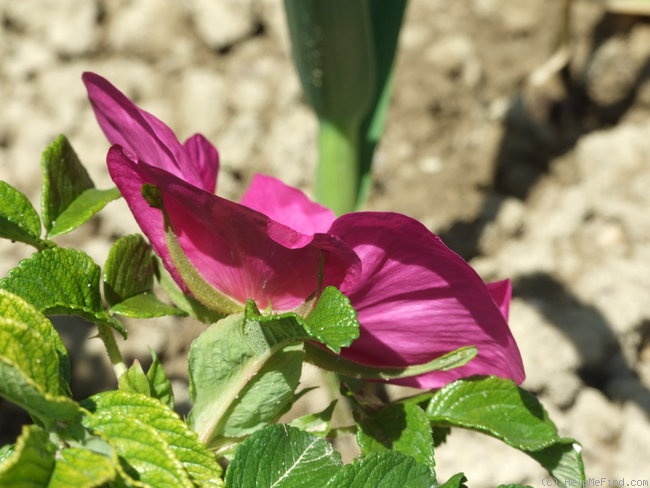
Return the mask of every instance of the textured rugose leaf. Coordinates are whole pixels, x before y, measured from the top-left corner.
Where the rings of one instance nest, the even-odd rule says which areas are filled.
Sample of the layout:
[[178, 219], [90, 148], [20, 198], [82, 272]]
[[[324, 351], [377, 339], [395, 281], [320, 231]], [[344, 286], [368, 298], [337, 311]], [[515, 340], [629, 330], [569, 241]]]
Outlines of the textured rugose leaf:
[[0, 280], [0, 287], [20, 296], [46, 315], [67, 314], [77, 315], [89, 321], [106, 324], [126, 336], [126, 332], [122, 324], [103, 310], [99, 288], [100, 269], [87, 254], [73, 249], [55, 248], [44, 250], [34, 254], [31, 258], [21, 261], [17, 267], [12, 269], [5, 278]]
[[59, 135], [42, 154], [41, 164], [43, 180], [41, 202], [43, 222], [48, 233], [52, 230], [57, 220], [70, 204], [86, 190], [94, 188], [94, 184], [65, 136]]
[[24, 426], [12, 454], [0, 466], [0, 486], [5, 487], [24, 488], [44, 486], [48, 486], [48, 481], [54, 468], [56, 446], [49, 441], [47, 432], [36, 425]]
[[91, 415], [84, 418], [84, 425], [92, 431], [103, 435], [121, 458], [122, 474], [128, 481], [137, 480], [153, 488], [164, 488], [169, 487], [190, 488], [194, 486], [182, 465], [175, 456], [162, 434], [153, 427], [140, 420], [130, 416], [114, 417], [106, 415], [95, 416]]
[[502, 440], [507, 444], [524, 452], [540, 462], [552, 474], [567, 474], [577, 483], [581, 483], [585, 480], [584, 469], [578, 445], [574, 440], [559, 437], [555, 426], [538, 400], [530, 393], [510, 381], [495, 377], [483, 377], [456, 381], [439, 390], [432, 398], [427, 408], [427, 415], [432, 423], [468, 428], [486, 433]]
[[310, 335], [334, 351], [338, 353], [342, 347], [349, 346], [359, 335], [359, 325], [356, 312], [350, 304], [349, 299], [333, 286], [325, 288], [312, 311], [305, 320], [305, 328]]
[[327, 484], [327, 488], [336, 488], [340, 487], [353, 488], [431, 488], [435, 483], [435, 478], [428, 467], [418, 463], [412, 458], [397, 451], [383, 451], [363, 459], [353, 464], [344, 466], [336, 476]]
[[260, 428], [279, 417], [290, 403], [299, 380], [301, 369], [302, 351], [293, 349], [292, 345], [308, 337], [293, 316], [258, 317], [239, 314], [230, 316], [212, 325], [193, 342], [189, 355], [190, 390], [193, 406], [189, 422], [204, 443], [214, 444], [218, 437], [239, 437]]
[[46, 425], [51, 425], [57, 422], [65, 422], [74, 420], [79, 415], [79, 407], [73, 400], [67, 397], [48, 394], [11, 361], [4, 357], [0, 356], [0, 395], [19, 405]]
[[341, 464], [340, 456], [326, 440], [286, 425], [274, 424], [254, 434], [239, 446], [226, 472], [226, 485], [235, 488], [303, 488], [324, 487], [340, 468]]
[[[18, 296], [11, 293], [0, 288], [0, 316], [8, 319], [12, 319], [29, 325], [29, 329], [41, 335], [41, 341], [50, 343], [54, 348], [58, 357], [59, 373], [59, 380], [61, 388], [60, 392], [64, 394], [69, 393], [70, 370], [70, 363], [66, 349], [59, 335], [50, 321], [35, 308]], [[47, 358], [48, 361], [53, 361], [54, 357], [46, 356], [41, 353], [41, 357]]]
[[92, 488], [101, 486], [105, 483], [111, 481], [115, 478], [116, 472], [111, 459], [105, 456], [87, 449], [81, 448], [68, 448], [60, 451], [57, 455], [56, 463], [51, 477], [47, 486], [49, 488], [68, 488], [73, 486], [76, 488]]
[[153, 286], [154, 275], [156, 271], [156, 262], [150, 246], [140, 234], [131, 234], [120, 238], [112, 246], [104, 266], [103, 277], [105, 296], [109, 304], [114, 305], [126, 299], [151, 290]]
[[[222, 487], [221, 470], [215, 458], [198, 439], [196, 433], [190, 430], [174, 411], [157, 400], [143, 395], [118, 391], [109, 391], [92, 397], [83, 404], [93, 413], [87, 420], [88, 425], [96, 428], [108, 436], [109, 441], [119, 451], [122, 444], [126, 450], [121, 456], [138, 469], [131, 461], [129, 456], [133, 456], [142, 467], [147, 462], [156, 463], [156, 456], [148, 460], [149, 453], [141, 455], [131, 449], [137, 449], [136, 442], [147, 442], [151, 435], [144, 432], [150, 430], [158, 436], [155, 441], [159, 446], [164, 445], [165, 453], [168, 459], [160, 465], [169, 471], [177, 462], [195, 483], [207, 487]], [[107, 434], [106, 425], [123, 420], [141, 423], [137, 430], [144, 433], [142, 438], [133, 437], [128, 431], [128, 426], [108, 427], [112, 435]], [[121, 432], [121, 428], [126, 428], [127, 432]]]
[[518, 387], [511, 381], [495, 377], [483, 377], [456, 381], [439, 390], [431, 399], [427, 408], [427, 413], [431, 422], [479, 430], [502, 440], [513, 447], [522, 450], [539, 450], [554, 444], [559, 440], [556, 428], [539, 402], [532, 394]]
[[22, 242], [26, 243], [41, 249], [47, 247], [46, 242], [40, 239], [41, 227], [41, 221], [36, 211], [26, 196], [15, 188], [3, 181], [0, 181], [0, 237]]
[[121, 197], [118, 189], [114, 188], [103, 190], [90, 188], [85, 190], [76, 198], [59, 214], [48, 233], [50, 237], [70, 232], [83, 224], [100, 211], [109, 203]]
[[399, 451], [413, 458], [420, 464], [428, 466], [433, 471], [435, 465], [433, 453], [433, 442], [430, 423], [425, 412], [417, 404], [406, 404], [397, 403], [388, 406], [373, 414], [368, 412], [359, 412], [357, 420], [360, 428], [357, 434], [357, 441], [364, 455], [387, 450]]

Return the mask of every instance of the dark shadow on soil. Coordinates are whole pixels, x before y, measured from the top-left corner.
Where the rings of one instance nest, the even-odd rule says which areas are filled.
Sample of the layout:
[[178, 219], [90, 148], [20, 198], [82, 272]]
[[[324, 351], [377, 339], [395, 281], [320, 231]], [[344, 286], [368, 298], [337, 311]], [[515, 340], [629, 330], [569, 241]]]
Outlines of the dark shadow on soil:
[[[650, 59], [638, 71], [629, 91], [614, 102], [603, 106], [590, 97], [584, 76], [573, 76], [567, 66], [556, 75], [562, 87], [563, 96], [557, 97], [543, 86], [537, 87], [526, 86], [512, 99], [504, 120], [504, 135], [501, 141], [494, 166], [495, 172], [491, 186], [486, 189], [485, 203], [480, 214], [473, 221], [458, 221], [438, 233], [448, 245], [467, 260], [481, 254], [479, 240], [487, 224], [494, 220], [499, 211], [504, 198], [513, 197], [525, 200], [543, 175], [547, 173], [553, 160], [571, 150], [582, 136], [591, 132], [616, 125], [634, 104], [639, 89], [650, 77]], [[592, 37], [591, 57], [593, 57], [600, 46], [610, 37], [626, 34], [636, 22], [650, 22], [650, 18], [625, 15], [605, 14], [594, 30]]]
[[575, 346], [581, 357], [581, 367], [578, 373], [585, 384], [601, 391], [613, 401], [634, 401], [650, 416], [650, 391], [643, 384], [624, 356], [621, 345], [610, 325], [600, 312], [594, 307], [579, 300], [557, 280], [548, 274], [536, 273], [517, 278], [513, 284], [514, 294], [531, 304], [566, 336]]

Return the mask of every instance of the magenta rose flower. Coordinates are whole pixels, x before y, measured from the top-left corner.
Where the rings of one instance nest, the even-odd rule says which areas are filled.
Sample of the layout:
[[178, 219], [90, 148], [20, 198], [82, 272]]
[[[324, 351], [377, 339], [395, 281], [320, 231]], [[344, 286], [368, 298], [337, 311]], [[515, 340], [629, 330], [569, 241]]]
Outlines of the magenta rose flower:
[[449, 371], [437, 371], [394, 381], [401, 384], [434, 389], [459, 378], [475, 375], [496, 375], [521, 383], [525, 376], [519, 351], [506, 322], [511, 290], [508, 280], [486, 285], [472, 268], [419, 222], [401, 214], [385, 212], [356, 212], [337, 217], [328, 209], [312, 201], [300, 191], [268, 176], [257, 175], [238, 204], [215, 195], [218, 160], [217, 150], [201, 135], [194, 135], [182, 144], [164, 123], [138, 107], [102, 77], [87, 72], [82, 76], [99, 123], [112, 145], [107, 156], [108, 171], [158, 256], [182, 289], [190, 292], [171, 256], [164, 233], [165, 223], [160, 209], [152, 208], [142, 195], [142, 186], [149, 183], [160, 189], [167, 218], [185, 255], [205, 281], [229, 299], [234, 309], [242, 309], [247, 299], [253, 299], [261, 310], [292, 311], [313, 298], [326, 286], [335, 286], [348, 297], [357, 312], [361, 326], [360, 337], [349, 347], [342, 349], [341, 355], [360, 364], [382, 367], [404, 367], [424, 363], [463, 346], [475, 345], [479, 354], [466, 365]]

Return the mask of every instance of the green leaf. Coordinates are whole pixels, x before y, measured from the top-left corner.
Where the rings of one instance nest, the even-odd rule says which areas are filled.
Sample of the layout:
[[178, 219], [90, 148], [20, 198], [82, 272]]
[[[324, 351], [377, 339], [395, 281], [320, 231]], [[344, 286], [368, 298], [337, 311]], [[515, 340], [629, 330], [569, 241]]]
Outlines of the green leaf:
[[126, 331], [121, 322], [111, 316], [103, 310], [99, 287], [100, 270], [90, 257], [83, 252], [71, 249], [55, 248], [36, 252], [31, 258], [21, 261], [17, 267], [10, 270], [7, 276], [0, 280], [0, 287], [20, 296], [46, 315], [55, 315], [60, 314], [77, 315], [89, 321], [108, 325], [126, 337]]
[[90, 188], [85, 190], [64, 209], [53, 224], [48, 234], [51, 237], [67, 233], [77, 228], [86, 222], [105, 207], [110, 202], [120, 198], [121, 194], [117, 188], [102, 190]]
[[51, 243], [40, 239], [41, 229], [41, 221], [36, 211], [26, 196], [22, 193], [4, 181], [0, 181], [0, 237], [9, 239], [13, 241], [18, 241], [26, 243], [40, 249], [49, 247]]
[[435, 485], [435, 477], [426, 465], [419, 464], [412, 458], [397, 451], [381, 451], [374, 455], [362, 459], [353, 464], [344, 466], [334, 478], [326, 486], [330, 488], [346, 487], [347, 488], [430, 488]]
[[540, 462], [552, 474], [569, 473], [575, 481], [584, 481], [584, 469], [578, 446], [574, 440], [559, 437], [555, 426], [538, 400], [529, 392], [516, 386], [512, 381], [494, 377], [477, 377], [457, 381], [449, 384], [434, 394], [427, 408], [427, 414], [432, 423], [467, 428], [480, 431], [502, 440], [507, 444], [524, 452]]
[[467, 488], [466, 482], [467, 480], [463, 473], [457, 473], [451, 477], [448, 481], [443, 484], [438, 487], [440, 488]]
[[511, 381], [496, 377], [479, 377], [455, 381], [440, 389], [431, 399], [427, 408], [427, 413], [431, 422], [472, 429], [481, 431], [503, 440], [511, 446], [521, 450], [539, 450], [554, 444], [559, 440], [556, 428], [539, 402], [532, 394], [517, 386]]
[[[219, 487], [223, 485], [220, 479], [221, 469], [212, 453], [198, 440], [197, 436], [179, 417], [175, 412], [158, 400], [139, 394], [120, 391], [109, 391], [93, 396], [82, 404], [93, 414], [84, 419], [86, 426], [104, 434], [108, 441], [129, 464], [139, 472], [150, 464], [154, 465], [165, 473], [165, 480], [174, 475], [182, 484], [171, 484], [166, 486], [185, 486], [187, 476], [200, 486], [211, 487]], [[160, 449], [160, 455], [155, 455], [155, 449]]]
[[101, 486], [105, 483], [112, 481], [116, 475], [116, 471], [111, 459], [103, 455], [84, 448], [68, 448], [60, 451], [57, 455], [56, 463], [51, 477], [47, 486], [49, 488], [68, 488], [72, 486], [76, 488], [92, 488]]
[[564, 488], [570, 488], [576, 486], [583, 486], [585, 478], [584, 465], [581, 454], [582, 447], [572, 439], [561, 439], [553, 445], [541, 450], [535, 451], [523, 451], [527, 454], [540, 463], [558, 482], [557, 486]]
[[24, 426], [11, 456], [0, 465], [0, 486], [16, 488], [30, 488], [42, 486], [47, 486], [55, 464], [55, 456], [56, 446], [49, 441], [47, 432], [36, 425]]
[[130, 368], [118, 378], [118, 386], [119, 390], [126, 392], [142, 394], [142, 395], [151, 396], [151, 386], [149, 380], [143, 370], [140, 362], [136, 359]]
[[[254, 434], [239, 446], [226, 472], [226, 485], [235, 488], [309, 488], [325, 486], [341, 467], [340, 456], [326, 440], [286, 425], [274, 424]], [[335, 486], [347, 486], [344, 484]]]
[[[13, 319], [28, 325], [31, 330], [41, 335], [40, 341], [50, 343], [56, 352], [58, 359], [60, 393], [65, 394], [69, 394], [70, 371], [70, 363], [67, 351], [59, 335], [49, 320], [31, 305], [18, 296], [11, 293], [6, 290], [0, 289], [0, 316], [9, 319]], [[42, 355], [50, 361], [54, 361], [54, 356]]]
[[255, 314], [249, 305], [247, 309], [248, 316], [240, 314], [229, 316], [212, 325], [195, 340], [190, 348], [189, 361], [190, 393], [193, 405], [189, 421], [201, 440], [210, 445], [216, 445], [218, 437], [240, 437], [264, 426], [284, 413], [291, 401], [299, 380], [302, 363], [302, 352], [294, 346], [308, 337], [292, 314], [280, 316], [262, 317]]
[[152, 363], [146, 374], [151, 386], [151, 396], [159, 400], [173, 410], [174, 404], [174, 396], [172, 386], [164, 370], [163, 366], [155, 352], [151, 349]]
[[348, 298], [336, 288], [328, 285], [323, 291], [314, 308], [304, 321], [305, 330], [314, 338], [327, 346], [336, 353], [340, 352], [341, 347], [348, 347], [359, 335], [359, 324], [356, 311], [352, 307]]
[[179, 316], [187, 316], [186, 312], [176, 307], [163, 302], [151, 292], [145, 292], [126, 299], [110, 308], [111, 313], [120, 315], [131, 318], [152, 318], [172, 315]]
[[58, 422], [70, 422], [76, 419], [79, 413], [79, 407], [73, 400], [65, 396], [55, 395], [44, 392], [42, 387], [28, 376], [15, 364], [4, 356], [0, 356], [0, 395], [25, 409], [33, 416], [37, 418], [46, 426], [52, 426]]
[[118, 304], [124, 300], [152, 290], [155, 275], [157, 271], [157, 265], [154, 255], [150, 246], [140, 234], [131, 234], [118, 239], [111, 248], [104, 266], [103, 279], [105, 296], [107, 301], [110, 305]]
[[331, 428], [331, 421], [333, 413], [338, 401], [334, 400], [322, 411], [317, 413], [305, 415], [292, 420], [289, 425], [314, 434], [324, 436], [328, 434]]
[[57, 220], [73, 201], [79, 197], [84, 191], [95, 187], [93, 183], [72, 147], [64, 135], [59, 135], [42, 154], [41, 165], [43, 179], [42, 183], [41, 208], [43, 220], [48, 235], [55, 225]]
[[173, 303], [180, 309], [187, 314], [206, 324], [212, 324], [225, 317], [225, 315], [208, 308], [200, 302], [189, 295], [184, 294], [168, 273], [164, 268], [159, 267], [160, 277], [160, 284]]
[[477, 355], [477, 349], [472, 346], [462, 347], [433, 360], [427, 363], [402, 368], [388, 367], [376, 367], [365, 365], [351, 361], [315, 345], [306, 343], [305, 348], [307, 361], [323, 369], [334, 372], [340, 375], [358, 379], [375, 380], [388, 380], [415, 376], [434, 371], [445, 371], [465, 365]]
[[414, 404], [395, 403], [387, 406], [376, 412], [364, 411], [357, 410], [356, 417], [360, 428], [357, 434], [357, 441], [364, 455], [390, 450], [398, 451], [413, 458], [420, 464], [428, 466], [433, 474], [435, 464], [434, 460], [432, 432], [430, 424], [426, 414], [420, 407]]

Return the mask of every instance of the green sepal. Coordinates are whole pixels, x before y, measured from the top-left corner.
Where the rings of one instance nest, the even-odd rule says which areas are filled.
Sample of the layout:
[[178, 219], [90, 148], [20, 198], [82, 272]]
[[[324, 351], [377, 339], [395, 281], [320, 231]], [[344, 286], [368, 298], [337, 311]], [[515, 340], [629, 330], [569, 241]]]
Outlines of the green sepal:
[[0, 487], [27, 488], [42, 486], [47, 487], [55, 464], [56, 446], [49, 440], [47, 432], [40, 427], [35, 425], [24, 426], [11, 455], [0, 464]]
[[424, 364], [400, 368], [392, 367], [373, 367], [351, 361], [315, 345], [305, 343], [306, 361], [319, 367], [350, 378], [387, 381], [421, 375], [434, 371], [445, 371], [465, 365], [477, 355], [477, 349], [472, 346], [462, 347]]
[[430, 488], [435, 485], [435, 477], [427, 466], [419, 463], [414, 459], [398, 451], [385, 450], [361, 459], [350, 465], [345, 465], [326, 486], [326, 488], [336, 488], [340, 487], [353, 488]]
[[[29, 325], [29, 329], [41, 336], [39, 343], [48, 343], [47, 348], [51, 343], [58, 359], [58, 378], [60, 386], [59, 393], [66, 395], [70, 395], [69, 385], [71, 372], [70, 362], [67, 351], [58, 333], [50, 321], [34, 307], [20, 297], [11, 293], [6, 290], [0, 289], [0, 317], [12, 319]], [[51, 362], [55, 361], [54, 356], [42, 355]], [[35, 355], [39, 351], [34, 351]]]
[[36, 211], [27, 197], [21, 192], [4, 181], [0, 181], [0, 238], [5, 238], [15, 241], [19, 241], [33, 246], [39, 249], [43, 249], [54, 246], [54, 243], [40, 238], [41, 232], [41, 221]]
[[578, 483], [585, 480], [584, 467], [580, 453], [581, 448], [575, 440], [560, 437], [555, 426], [538, 400], [529, 392], [515, 385], [512, 381], [496, 377], [476, 377], [456, 381], [447, 385], [435, 393], [430, 401], [426, 411], [430, 421], [436, 425], [462, 427], [482, 432], [497, 438], [532, 457], [542, 464], [555, 478], [572, 480]]
[[333, 286], [327, 286], [319, 297], [313, 309], [303, 321], [303, 326], [310, 336], [322, 343], [336, 353], [340, 352], [341, 347], [350, 346], [354, 340], [358, 338], [360, 325], [358, 321], [356, 310], [351, 306], [349, 298]]
[[123, 461], [123, 476], [130, 482], [134, 478], [153, 487], [191, 487], [196, 486], [215, 488], [224, 486], [220, 477], [222, 471], [214, 456], [172, 409], [155, 399], [144, 395], [120, 391], [110, 391], [95, 395], [81, 404], [90, 412], [83, 419], [83, 425], [92, 432], [99, 433], [115, 450]]
[[189, 354], [190, 395], [193, 405], [188, 421], [204, 443], [217, 447], [228, 442], [225, 438], [247, 435], [277, 419], [290, 405], [299, 381], [303, 355], [300, 344], [307, 336], [293, 314], [267, 317], [259, 316], [253, 305], [249, 304], [246, 314], [231, 315], [208, 327], [192, 344]]
[[59, 248], [41, 250], [29, 258], [21, 261], [18, 266], [9, 271], [8, 275], [0, 281], [0, 287], [20, 296], [30, 303], [42, 313], [48, 315], [76, 315], [92, 322], [108, 325], [126, 337], [126, 331], [122, 323], [103, 310], [101, 297], [99, 289], [100, 269], [89, 256], [78, 250]]
[[326, 440], [290, 426], [275, 423], [259, 431], [239, 445], [227, 470], [225, 479], [227, 486], [241, 488], [300, 488], [323, 487], [334, 477], [341, 467], [340, 455]]
[[418, 463], [429, 467], [433, 474], [435, 466], [432, 435], [430, 423], [425, 412], [417, 405], [410, 403], [396, 403], [388, 405], [377, 411], [371, 411], [367, 409], [355, 408], [355, 418], [359, 426], [357, 433], [357, 442], [363, 455], [368, 455], [388, 450], [398, 451], [415, 459]]

